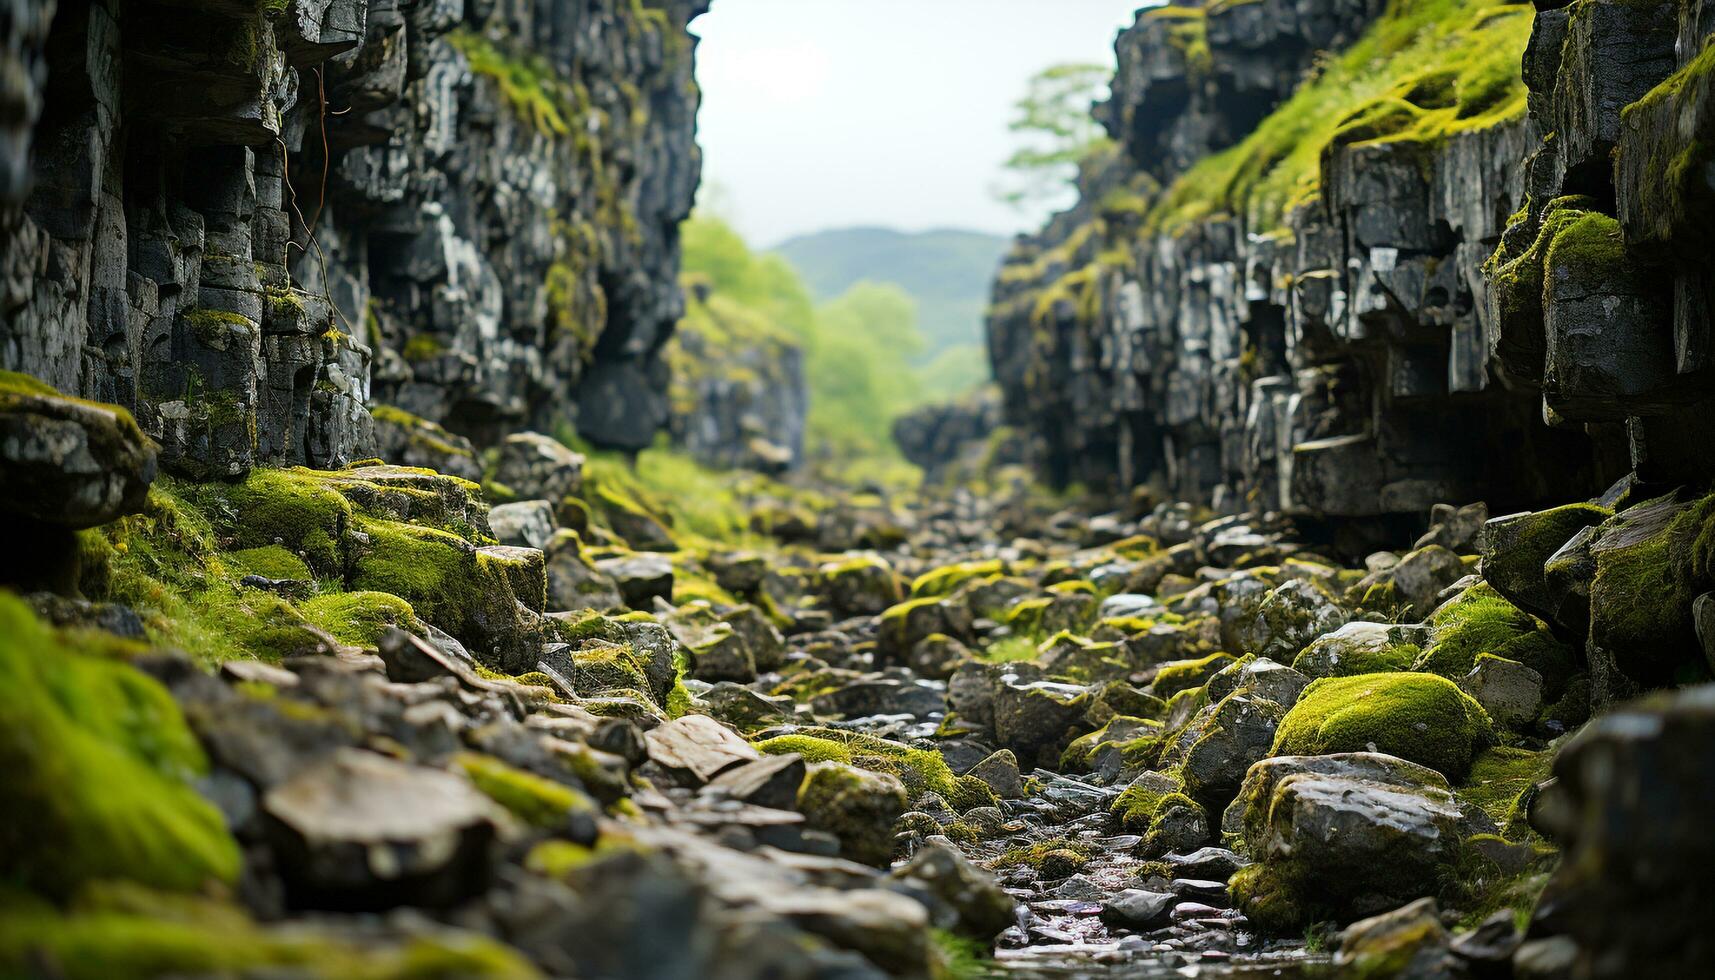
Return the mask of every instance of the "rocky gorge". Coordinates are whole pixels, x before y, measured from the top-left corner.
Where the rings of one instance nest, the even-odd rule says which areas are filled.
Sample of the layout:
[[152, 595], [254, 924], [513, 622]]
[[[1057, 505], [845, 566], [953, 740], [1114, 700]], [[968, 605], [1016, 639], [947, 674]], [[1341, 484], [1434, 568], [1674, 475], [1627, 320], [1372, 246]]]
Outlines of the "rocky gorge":
[[1107, 149], [1084, 168], [1083, 202], [1020, 245], [998, 274], [989, 337], [997, 387], [898, 419], [895, 440], [929, 475], [919, 489], [831, 484], [806, 474], [802, 346], [679, 268], [679, 231], [698, 181], [693, 20], [705, 4], [660, 0], [491, 3], [370, 0], [1, 0], [0, 503], [14, 547], [0, 590], [0, 976], [728, 978], [1258, 976], [1585, 978], [1706, 975], [1715, 782], [1715, 497], [1699, 424], [1705, 399], [1710, 21], [1702, 3], [1256, 0], [1146, 9], [1118, 40]]

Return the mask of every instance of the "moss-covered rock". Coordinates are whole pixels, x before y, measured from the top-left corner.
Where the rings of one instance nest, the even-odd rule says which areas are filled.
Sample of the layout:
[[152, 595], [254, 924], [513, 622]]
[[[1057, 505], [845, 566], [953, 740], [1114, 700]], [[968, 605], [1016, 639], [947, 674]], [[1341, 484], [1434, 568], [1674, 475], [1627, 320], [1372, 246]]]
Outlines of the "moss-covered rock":
[[1292, 668], [1312, 678], [1335, 677], [1408, 670], [1422, 652], [1420, 644], [1429, 641], [1430, 631], [1422, 627], [1357, 621], [1349, 623], [1315, 640], [1292, 661]]
[[1573, 652], [1552, 634], [1545, 625], [1506, 600], [1485, 582], [1471, 587], [1436, 610], [1430, 617], [1431, 641], [1413, 667], [1452, 679], [1464, 678], [1475, 665], [1478, 655], [1486, 653], [1524, 664], [1544, 676], [1552, 692], [1558, 692], [1573, 666]]
[[1198, 659], [1170, 662], [1161, 666], [1150, 686], [1150, 692], [1157, 697], [1166, 699], [1187, 690], [1200, 687], [1219, 671], [1236, 662], [1237, 658], [1227, 653], [1215, 653]]
[[842, 856], [866, 864], [885, 866], [890, 862], [893, 852], [893, 826], [896, 819], [905, 812], [907, 800], [905, 786], [893, 775], [868, 771], [836, 761], [819, 761], [811, 764], [799, 792], [797, 804], [810, 827], [831, 833], [840, 839]]
[[1001, 576], [1007, 573], [1005, 563], [998, 559], [983, 561], [962, 562], [937, 568], [918, 576], [911, 584], [911, 598], [943, 597], [951, 595], [968, 582], [993, 576]]
[[1549, 559], [1582, 529], [1600, 525], [1613, 514], [1610, 510], [1593, 504], [1577, 503], [1542, 511], [1495, 519], [1489, 523], [1482, 565], [1483, 577], [1499, 594], [1527, 612], [1547, 619], [1582, 625], [1583, 617], [1574, 618], [1561, 608], [1547, 582], [1544, 568]]
[[588, 796], [566, 785], [508, 765], [493, 757], [476, 753], [462, 753], [455, 762], [478, 789], [524, 823], [540, 829], [566, 831], [572, 815], [582, 815], [591, 820], [600, 810]]
[[71, 529], [93, 527], [140, 509], [156, 473], [156, 446], [141, 431], [128, 411], [118, 406], [63, 396], [50, 386], [30, 376], [0, 370], [0, 509], [23, 519]]
[[312, 598], [301, 605], [301, 611], [308, 620], [343, 643], [368, 648], [376, 647], [382, 634], [394, 626], [424, 636], [425, 630], [410, 604], [397, 596], [384, 592], [360, 591], [345, 593], [330, 593]]
[[1315, 755], [1346, 752], [1379, 751], [1428, 766], [1454, 779], [1465, 775], [1476, 752], [1494, 742], [1493, 725], [1483, 708], [1451, 682], [1435, 675], [1412, 673], [1384, 673], [1318, 680], [1306, 688], [1298, 703], [1280, 722], [1271, 755]]
[[878, 638], [877, 654], [887, 662], [903, 663], [916, 644], [930, 636], [940, 634], [963, 640], [971, 636], [972, 617], [967, 606], [955, 600], [936, 597], [913, 598], [890, 608], [882, 614]]
[[98, 649], [76, 647], [38, 623], [20, 600], [0, 592], [0, 674], [6, 677], [6, 695], [0, 699], [0, 766], [7, 774], [0, 787], [0, 863], [6, 879], [60, 898], [87, 882], [104, 878], [126, 878], [159, 888], [190, 891], [213, 881], [233, 882], [240, 869], [240, 853], [219, 812], [186, 784], [206, 766], [203, 755], [170, 695], [155, 681]]
[[837, 614], [848, 616], [879, 614], [901, 602], [904, 597], [899, 578], [887, 561], [879, 556], [860, 555], [840, 561], [826, 563], [817, 571], [816, 586], [823, 599]]

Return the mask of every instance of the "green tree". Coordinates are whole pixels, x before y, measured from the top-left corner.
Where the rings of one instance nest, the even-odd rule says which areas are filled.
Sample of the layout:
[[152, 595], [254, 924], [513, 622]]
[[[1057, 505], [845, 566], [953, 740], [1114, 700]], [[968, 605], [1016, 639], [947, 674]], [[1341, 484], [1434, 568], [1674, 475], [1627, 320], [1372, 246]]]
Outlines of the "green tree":
[[1078, 165], [1109, 142], [1092, 112], [1092, 104], [1104, 95], [1112, 69], [1096, 63], [1069, 63], [1051, 66], [1031, 78], [1023, 97], [1016, 102], [1009, 130], [1022, 138], [1023, 144], [1002, 164], [1007, 180], [995, 191], [997, 198], [1022, 210], [1035, 210], [1059, 202], [1078, 175]]

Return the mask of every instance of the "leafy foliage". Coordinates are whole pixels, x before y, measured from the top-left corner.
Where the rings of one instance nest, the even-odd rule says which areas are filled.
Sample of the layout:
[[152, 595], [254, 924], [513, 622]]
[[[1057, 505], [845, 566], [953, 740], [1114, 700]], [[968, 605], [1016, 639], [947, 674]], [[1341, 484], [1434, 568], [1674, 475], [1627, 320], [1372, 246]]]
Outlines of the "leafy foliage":
[[1079, 164], [1110, 142], [1091, 113], [1091, 106], [1104, 92], [1111, 69], [1100, 64], [1068, 63], [1050, 66], [1031, 78], [1024, 96], [1015, 103], [1015, 115], [1008, 129], [1022, 138], [1024, 144], [1002, 165], [1013, 185], [996, 190], [997, 198], [1024, 211], [1054, 204], [1064, 198], [1077, 176]]

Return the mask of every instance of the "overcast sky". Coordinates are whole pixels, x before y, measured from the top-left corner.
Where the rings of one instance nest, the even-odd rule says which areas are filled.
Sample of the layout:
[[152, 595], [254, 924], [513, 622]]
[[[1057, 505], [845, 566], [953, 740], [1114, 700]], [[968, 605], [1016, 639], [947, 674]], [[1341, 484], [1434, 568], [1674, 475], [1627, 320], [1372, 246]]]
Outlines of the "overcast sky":
[[700, 37], [698, 74], [705, 95], [699, 126], [705, 155], [704, 197], [757, 247], [771, 246], [794, 234], [853, 225], [879, 225], [909, 230], [954, 226], [1008, 234], [1038, 222], [992, 200], [990, 192], [1014, 143], [1006, 129], [1012, 105], [1033, 73], [1051, 64], [1072, 61], [1112, 62], [1114, 34], [1132, 21], [1140, 0], [715, 0], [712, 10], [691, 26]]

